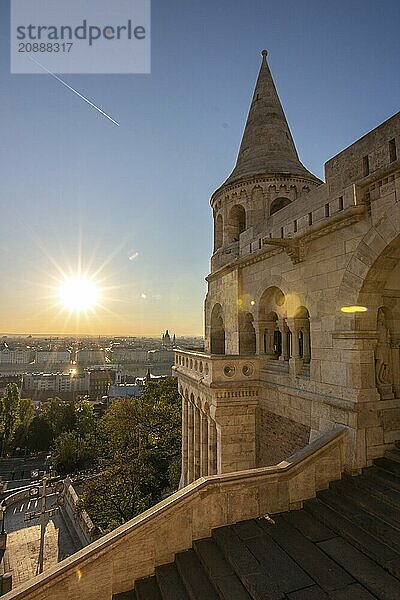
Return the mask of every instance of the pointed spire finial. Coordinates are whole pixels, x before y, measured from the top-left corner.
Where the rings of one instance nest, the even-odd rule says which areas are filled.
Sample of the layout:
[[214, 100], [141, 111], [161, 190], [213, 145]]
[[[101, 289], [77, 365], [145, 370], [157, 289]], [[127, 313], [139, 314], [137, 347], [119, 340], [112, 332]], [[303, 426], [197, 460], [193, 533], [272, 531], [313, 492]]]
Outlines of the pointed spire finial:
[[223, 185], [230, 184], [246, 177], [268, 174], [284, 174], [299, 175], [318, 181], [300, 162], [297, 152], [266, 58], [268, 54], [267, 50], [262, 50], [262, 61], [239, 151], [235, 168]]

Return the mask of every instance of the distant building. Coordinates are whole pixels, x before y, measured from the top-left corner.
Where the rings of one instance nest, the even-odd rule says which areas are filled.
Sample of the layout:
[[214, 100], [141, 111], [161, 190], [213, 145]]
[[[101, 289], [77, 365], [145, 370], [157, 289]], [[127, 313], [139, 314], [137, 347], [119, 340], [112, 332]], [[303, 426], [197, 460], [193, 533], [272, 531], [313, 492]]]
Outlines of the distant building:
[[176, 339], [176, 337], [174, 333], [172, 340], [171, 337], [171, 336], [168, 330], [166, 330], [165, 334], [162, 335], [162, 347], [165, 348], [171, 348], [175, 345]]
[[57, 349], [37, 350], [35, 354], [35, 363], [43, 365], [66, 364], [71, 364], [71, 353], [69, 349], [64, 348], [62, 349], [59, 348]]
[[139, 348], [131, 346], [126, 346], [121, 344], [113, 345], [108, 354], [109, 358], [112, 363], [121, 364], [146, 364], [148, 359], [148, 350], [143, 348]]
[[110, 386], [109, 390], [107, 395], [109, 403], [116, 398], [139, 397], [144, 388], [144, 384], [143, 380], [138, 379], [135, 384], [126, 384], [114, 385]]
[[77, 392], [86, 393], [89, 391], [89, 373], [85, 372], [78, 374], [70, 372], [72, 373], [43, 373], [25, 374], [23, 377], [23, 390], [26, 392], [49, 392], [63, 395]]
[[109, 369], [94, 369], [89, 371], [89, 394], [91, 398], [102, 398], [103, 396], [107, 396], [110, 386], [115, 382], [116, 376], [116, 372]]
[[83, 348], [79, 349], [76, 353], [76, 363], [79, 365], [87, 365], [100, 364], [105, 363], [105, 351], [103, 348], [99, 348]]
[[14, 348], [10, 347], [7, 343], [4, 342], [0, 344], [0, 364], [27, 364], [34, 360], [34, 351], [30, 348]]

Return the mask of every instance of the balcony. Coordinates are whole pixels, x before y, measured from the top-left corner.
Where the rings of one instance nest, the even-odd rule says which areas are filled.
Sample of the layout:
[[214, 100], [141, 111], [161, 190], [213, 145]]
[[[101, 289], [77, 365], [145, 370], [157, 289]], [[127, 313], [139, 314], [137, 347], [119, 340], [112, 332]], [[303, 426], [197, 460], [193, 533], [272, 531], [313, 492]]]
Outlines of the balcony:
[[201, 382], [209, 387], [230, 387], [239, 383], [242, 385], [247, 383], [254, 385], [254, 381], [258, 381], [260, 373], [260, 357], [253, 355], [246, 356], [240, 355], [213, 355], [198, 351], [175, 351], [175, 364], [174, 369], [177, 374], [185, 376], [200, 383]]

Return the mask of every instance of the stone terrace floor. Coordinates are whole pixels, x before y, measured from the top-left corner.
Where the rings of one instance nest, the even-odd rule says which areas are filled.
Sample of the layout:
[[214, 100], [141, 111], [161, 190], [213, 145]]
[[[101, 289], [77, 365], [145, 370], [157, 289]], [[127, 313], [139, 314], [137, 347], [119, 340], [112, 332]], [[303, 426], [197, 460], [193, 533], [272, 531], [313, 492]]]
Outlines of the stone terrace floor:
[[[7, 540], [7, 548], [4, 558], [3, 572], [12, 572], [13, 589], [36, 575], [36, 571], [39, 551], [40, 531], [40, 525], [39, 520], [24, 522], [24, 513], [31, 511], [38, 510], [39, 500], [27, 500], [12, 505], [7, 509], [5, 521], [5, 528], [8, 535]], [[44, 555], [44, 570], [56, 565], [61, 560], [69, 556], [82, 547], [79, 541], [74, 534], [70, 532], [61, 514], [57, 514], [48, 521], [46, 529]], [[51, 497], [48, 497], [48, 509], [51, 504]]]

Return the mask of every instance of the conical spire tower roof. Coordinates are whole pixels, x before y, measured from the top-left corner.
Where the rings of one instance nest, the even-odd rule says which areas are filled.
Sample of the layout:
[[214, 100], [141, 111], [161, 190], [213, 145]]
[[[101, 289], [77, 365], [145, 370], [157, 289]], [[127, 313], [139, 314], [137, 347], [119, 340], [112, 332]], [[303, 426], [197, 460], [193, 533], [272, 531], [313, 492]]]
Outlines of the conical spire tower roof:
[[267, 61], [267, 51], [263, 49], [261, 66], [245, 128], [235, 168], [224, 184], [229, 184], [241, 179], [257, 175], [272, 174], [282, 174], [301, 175], [313, 180], [320, 181], [301, 164], [275, 85]]

